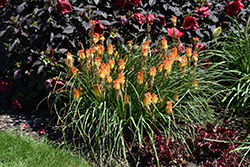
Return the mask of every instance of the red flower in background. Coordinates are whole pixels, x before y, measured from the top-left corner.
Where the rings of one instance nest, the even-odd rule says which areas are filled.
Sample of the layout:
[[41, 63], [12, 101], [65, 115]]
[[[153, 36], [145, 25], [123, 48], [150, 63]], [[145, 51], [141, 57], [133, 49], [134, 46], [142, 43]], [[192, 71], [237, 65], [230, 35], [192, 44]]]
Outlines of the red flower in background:
[[199, 51], [202, 51], [206, 50], [206, 49], [205, 45], [201, 43], [197, 43], [195, 47], [195, 49]]
[[0, 0], [0, 8], [3, 8], [6, 2], [6, 0]]
[[94, 26], [95, 24], [94, 31], [95, 32], [99, 34], [102, 34], [105, 27], [104, 28], [104, 24], [103, 26], [99, 21], [95, 20], [94, 21]]
[[59, 9], [63, 14], [68, 13], [70, 13], [72, 10], [71, 4], [67, 1], [65, 0], [57, 0]]
[[124, 8], [126, 4], [127, 3], [133, 6], [138, 7], [138, 4], [141, 5], [141, 0], [117, 0], [114, 4], [114, 6], [118, 6], [120, 8]]
[[209, 7], [202, 7], [198, 9], [194, 12], [196, 13], [205, 19], [209, 16], [209, 12], [208, 11]]
[[157, 18], [159, 19], [159, 23], [164, 26], [166, 26], [166, 21], [164, 16], [158, 15]]
[[196, 31], [197, 30], [199, 26], [198, 27], [197, 19], [193, 17], [185, 17], [183, 23], [183, 30], [189, 30]]
[[12, 103], [12, 109], [18, 111], [22, 111], [23, 109], [23, 105], [22, 107], [21, 100], [19, 99], [15, 99]]
[[153, 22], [155, 19], [154, 15], [148, 15], [147, 18], [147, 22], [148, 20], [149, 24], [153, 24]]
[[9, 92], [11, 90], [12, 86], [10, 81], [6, 82], [4, 80], [0, 80], [0, 91], [4, 93], [5, 92]]
[[240, 2], [242, 1], [241, 0], [238, 0], [231, 2], [227, 4], [224, 10], [225, 13], [229, 16], [233, 16], [237, 15], [238, 12], [244, 8], [244, 4]]
[[45, 133], [45, 130], [42, 126], [41, 129], [37, 132], [41, 135]]
[[139, 13], [136, 13], [134, 16], [134, 17], [140, 24], [144, 24], [144, 23], [146, 19], [147, 18], [143, 15]]
[[177, 38], [181, 38], [184, 34], [185, 33], [181, 32], [176, 28], [170, 28], [172, 29], [168, 28], [167, 31], [168, 35], [172, 37], [173, 39], [173, 37]]

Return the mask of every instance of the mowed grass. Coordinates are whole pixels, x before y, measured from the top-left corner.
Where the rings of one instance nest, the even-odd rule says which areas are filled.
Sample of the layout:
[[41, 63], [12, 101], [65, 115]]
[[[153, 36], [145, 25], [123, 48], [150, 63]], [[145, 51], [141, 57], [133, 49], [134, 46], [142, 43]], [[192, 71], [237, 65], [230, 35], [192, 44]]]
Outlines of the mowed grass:
[[72, 155], [68, 152], [56, 148], [49, 144], [42, 142], [35, 141], [27, 137], [21, 137], [17, 135], [14, 135], [9, 132], [0, 132], [0, 167], [35, 167], [33, 166], [40, 167], [80, 167], [78, 166], [85, 167], [91, 167], [85, 160], [77, 158], [77, 157]]

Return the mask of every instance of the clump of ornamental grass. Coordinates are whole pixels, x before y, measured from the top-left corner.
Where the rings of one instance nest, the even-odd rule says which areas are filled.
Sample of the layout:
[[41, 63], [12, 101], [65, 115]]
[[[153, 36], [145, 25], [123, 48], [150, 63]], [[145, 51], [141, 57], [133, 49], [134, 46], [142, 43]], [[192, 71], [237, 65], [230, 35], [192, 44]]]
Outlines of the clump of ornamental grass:
[[206, 52], [211, 55], [216, 56], [217, 62], [217, 67], [219, 67], [214, 70], [222, 69], [220, 77], [220, 84], [224, 85], [226, 89], [225, 90], [226, 94], [222, 100], [223, 103], [226, 104], [226, 108], [231, 111], [230, 116], [236, 114], [242, 116], [243, 118], [248, 115], [247, 112], [250, 105], [250, 98], [249, 91], [250, 87], [249, 83], [250, 75], [250, 51], [249, 47], [250, 43], [249, 36], [249, 23], [250, 19], [247, 20], [247, 25], [245, 29], [246, 30], [242, 29], [238, 23], [232, 19], [233, 24], [232, 28], [233, 26], [237, 31], [237, 33], [232, 33], [228, 36], [219, 38], [211, 49], [207, 50]]
[[[73, 144], [77, 150], [81, 150], [88, 156], [94, 157], [97, 163], [102, 166], [104, 158], [112, 166], [114, 159], [121, 160], [128, 164], [127, 155], [131, 156], [136, 163], [140, 152], [134, 153], [131, 152], [133, 145], [137, 142], [140, 146], [144, 141], [143, 136], [147, 135], [152, 140], [154, 132], [152, 129], [156, 129], [166, 136], [173, 136], [178, 140], [185, 144], [184, 136], [191, 134], [186, 131], [193, 132], [190, 128], [189, 124], [203, 124], [214, 121], [213, 112], [207, 103], [211, 97], [210, 95], [215, 92], [210, 83], [206, 81], [213, 74], [207, 75], [209, 70], [202, 70], [197, 49], [187, 48], [185, 53], [180, 53], [180, 39], [174, 36], [173, 42], [170, 46], [164, 36], [160, 42], [159, 40], [160, 45], [153, 46], [148, 39], [150, 35], [147, 36], [145, 41], [140, 45], [132, 43], [135, 41], [128, 41], [126, 45], [126, 50], [119, 48], [115, 48], [112, 44], [108, 44], [106, 49], [104, 45], [104, 36], [93, 32], [93, 25], [90, 32], [90, 48], [79, 50], [78, 55], [73, 55], [68, 52], [65, 64], [65, 69], [66, 73], [62, 74], [57, 80], [65, 81], [65, 85], [57, 91], [53, 104], [55, 111], [58, 116], [58, 120], [63, 124], [63, 133], [66, 139], [71, 134]], [[64, 107], [57, 108], [58, 101], [62, 101]]]

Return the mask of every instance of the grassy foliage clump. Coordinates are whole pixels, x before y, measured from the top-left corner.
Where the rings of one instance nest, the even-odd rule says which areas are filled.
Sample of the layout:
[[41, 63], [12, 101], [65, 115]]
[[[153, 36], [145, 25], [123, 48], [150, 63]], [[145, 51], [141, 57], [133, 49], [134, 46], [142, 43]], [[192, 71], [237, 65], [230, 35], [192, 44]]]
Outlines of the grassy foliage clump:
[[[54, 78], [51, 85], [54, 85], [55, 94], [50, 96], [52, 100], [51, 104], [56, 111], [64, 127], [65, 139], [70, 135], [75, 143], [81, 143], [84, 145], [76, 146], [98, 159], [102, 159], [103, 154], [117, 158], [126, 158], [126, 147], [128, 147], [128, 143], [132, 146], [135, 141], [141, 143], [143, 142], [143, 136], [148, 134], [152, 139], [153, 127], [161, 132], [166, 136], [174, 136], [176, 139], [185, 143], [183, 136], [187, 134], [187, 130], [191, 131], [189, 124], [203, 124], [214, 121], [213, 110], [209, 107], [208, 102], [215, 93], [216, 84], [209, 83], [209, 78], [213, 75], [208, 68], [204, 69], [204, 63], [200, 63], [197, 49], [187, 48], [186, 53], [181, 51], [179, 47], [180, 39], [176, 39], [175, 43], [169, 46], [164, 36], [157, 46], [151, 46], [150, 41], [145, 40], [140, 46], [129, 40], [126, 48], [114, 48], [111, 43], [106, 50], [103, 44], [104, 37], [91, 30], [90, 41], [90, 48], [79, 50], [77, 57], [68, 52], [65, 64], [65, 72], [58, 78]], [[59, 104], [63, 104], [60, 109]], [[197, 38], [193, 41], [197, 42]]]

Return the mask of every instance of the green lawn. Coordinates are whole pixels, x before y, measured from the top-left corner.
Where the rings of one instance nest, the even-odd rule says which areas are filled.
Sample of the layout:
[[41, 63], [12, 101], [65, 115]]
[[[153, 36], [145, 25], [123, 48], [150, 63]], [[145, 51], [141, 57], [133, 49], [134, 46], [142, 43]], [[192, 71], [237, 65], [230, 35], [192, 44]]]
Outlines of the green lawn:
[[9, 132], [0, 132], [0, 167], [4, 166], [15, 167], [43, 167], [41, 166], [48, 167], [63, 167], [67, 166], [68, 167], [91, 167], [85, 160], [77, 158], [76, 156], [73, 156], [68, 152], [61, 150], [43, 142], [38, 142], [31, 139], [27, 137], [21, 137], [17, 135], [13, 135]]

